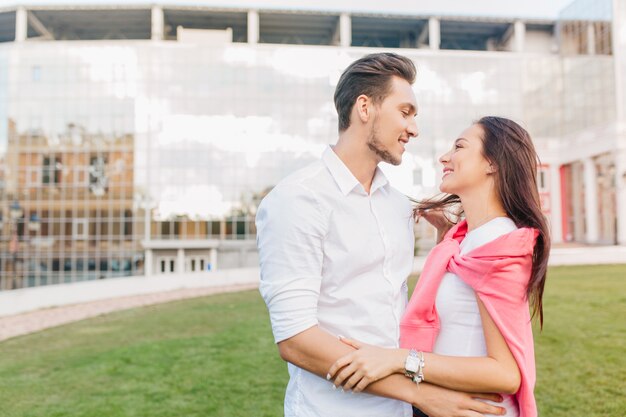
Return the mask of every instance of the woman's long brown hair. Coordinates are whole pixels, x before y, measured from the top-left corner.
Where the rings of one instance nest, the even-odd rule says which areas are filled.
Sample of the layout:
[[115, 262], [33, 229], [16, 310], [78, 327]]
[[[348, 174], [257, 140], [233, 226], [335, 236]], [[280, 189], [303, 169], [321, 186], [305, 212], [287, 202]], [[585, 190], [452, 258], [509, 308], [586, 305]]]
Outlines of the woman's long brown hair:
[[[526, 294], [531, 306], [533, 317], [538, 315], [541, 327], [543, 326], [543, 315], [542, 300], [545, 284], [550, 246], [549, 228], [542, 212], [537, 185], [538, 156], [528, 132], [518, 124], [506, 118], [486, 116], [475, 123], [483, 128], [483, 153], [486, 159], [496, 166], [495, 181], [496, 190], [507, 214], [518, 227], [536, 228], [539, 232], [533, 252], [531, 277], [527, 286]], [[459, 196], [451, 194], [424, 200], [417, 203], [415, 213], [424, 210], [457, 208], [455, 215], [463, 215]]]

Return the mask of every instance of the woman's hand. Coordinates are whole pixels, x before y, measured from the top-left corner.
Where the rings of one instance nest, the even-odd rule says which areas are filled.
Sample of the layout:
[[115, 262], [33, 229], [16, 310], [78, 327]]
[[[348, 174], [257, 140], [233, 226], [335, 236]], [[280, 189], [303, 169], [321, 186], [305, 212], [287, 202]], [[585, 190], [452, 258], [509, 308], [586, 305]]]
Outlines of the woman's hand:
[[327, 379], [333, 379], [336, 387], [343, 386], [343, 389], [358, 392], [362, 391], [370, 384], [389, 375], [398, 372], [403, 372], [404, 368], [404, 362], [407, 355], [402, 349], [388, 349], [365, 344], [351, 339], [341, 338], [342, 342], [355, 348], [356, 350], [344, 356], [336, 361], [331, 367], [327, 375]]
[[422, 217], [437, 229], [437, 242], [440, 242], [448, 231], [454, 224], [450, 220], [445, 214], [443, 210], [438, 209], [434, 209], [430, 210], [422, 210], [418, 211], [417, 223]]

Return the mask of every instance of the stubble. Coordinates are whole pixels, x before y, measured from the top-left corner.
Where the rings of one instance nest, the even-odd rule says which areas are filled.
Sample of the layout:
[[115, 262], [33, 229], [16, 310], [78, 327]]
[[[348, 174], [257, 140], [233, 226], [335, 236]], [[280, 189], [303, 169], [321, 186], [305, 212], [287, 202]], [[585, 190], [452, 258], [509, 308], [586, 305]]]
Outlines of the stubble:
[[378, 121], [376, 117], [373, 124], [367, 141], [367, 145], [369, 149], [373, 152], [383, 161], [395, 166], [400, 165], [402, 159], [396, 157], [386, 149], [382, 144], [379, 139], [378, 132]]

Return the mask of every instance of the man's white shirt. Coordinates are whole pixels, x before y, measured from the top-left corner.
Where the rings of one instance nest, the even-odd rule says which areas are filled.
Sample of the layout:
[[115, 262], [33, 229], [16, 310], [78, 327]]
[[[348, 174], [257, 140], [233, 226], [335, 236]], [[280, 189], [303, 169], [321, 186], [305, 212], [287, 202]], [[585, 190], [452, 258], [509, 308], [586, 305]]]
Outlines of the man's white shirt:
[[[284, 179], [267, 195], [259, 207], [256, 220], [261, 273], [260, 291], [268, 307], [275, 341], [280, 342], [316, 325], [334, 335], [341, 335], [383, 347], [397, 347], [399, 339], [399, 322], [406, 306], [407, 296], [406, 280], [412, 269], [414, 241], [411, 207], [407, 198], [391, 187], [381, 170], [377, 168], [369, 194], [329, 146], [323, 154], [322, 159]], [[401, 402], [364, 393], [353, 394], [331, 389], [333, 383], [289, 363], [290, 378], [285, 399], [285, 416], [292, 417], [357, 417], [408, 417], [412, 415], [410, 405]]]

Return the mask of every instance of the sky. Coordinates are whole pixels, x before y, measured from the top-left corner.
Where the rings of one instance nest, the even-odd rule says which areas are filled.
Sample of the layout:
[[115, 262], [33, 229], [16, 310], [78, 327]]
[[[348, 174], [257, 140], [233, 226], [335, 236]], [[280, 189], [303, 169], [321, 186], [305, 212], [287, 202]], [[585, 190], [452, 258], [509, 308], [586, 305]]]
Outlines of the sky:
[[359, 0], [116, 0], [0, 0], [0, 7], [49, 5], [108, 5], [115, 4], [134, 5], [147, 5], [152, 4], [196, 6], [201, 5], [232, 8], [289, 9], [338, 11], [355, 12], [370, 12], [379, 13], [454, 16], [516, 17], [531, 19], [556, 19], [560, 10], [572, 2], [572, 0], [387, 0], [383, 1]]

